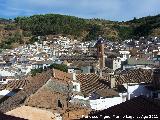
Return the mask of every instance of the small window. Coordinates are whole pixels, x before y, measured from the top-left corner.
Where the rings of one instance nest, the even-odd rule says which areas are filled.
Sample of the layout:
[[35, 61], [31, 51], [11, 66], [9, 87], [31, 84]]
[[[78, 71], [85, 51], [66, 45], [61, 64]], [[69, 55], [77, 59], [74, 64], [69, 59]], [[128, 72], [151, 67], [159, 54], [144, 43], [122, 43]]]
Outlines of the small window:
[[60, 100], [58, 100], [58, 107], [62, 108], [62, 104]]
[[73, 89], [76, 89], [78, 87], [75, 85], [73, 85]]

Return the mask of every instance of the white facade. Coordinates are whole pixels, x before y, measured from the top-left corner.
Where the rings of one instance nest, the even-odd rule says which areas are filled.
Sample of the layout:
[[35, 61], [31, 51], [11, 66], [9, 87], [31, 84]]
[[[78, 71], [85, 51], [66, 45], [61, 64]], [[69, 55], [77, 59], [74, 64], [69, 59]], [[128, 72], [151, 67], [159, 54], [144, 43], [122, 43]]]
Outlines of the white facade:
[[11, 72], [10, 70], [10, 72], [6, 70], [1, 69], [0, 72], [0, 76], [15, 76], [15, 73], [17, 72]]
[[0, 96], [13, 96], [15, 93], [8, 90], [4, 90], [0, 91]]
[[150, 97], [151, 95], [151, 91], [147, 89], [145, 84], [136, 84], [128, 85], [128, 86], [127, 88], [127, 84], [124, 84], [124, 86], [127, 90], [128, 89], [128, 98], [129, 100], [135, 97], [137, 97], [141, 95], [143, 95], [147, 97]]
[[72, 101], [74, 99], [85, 100], [89, 100], [89, 97], [85, 97], [80, 95], [74, 95], [76, 96], [72, 96]]
[[83, 72], [84, 73], [91, 73], [92, 66], [82, 66], [81, 69]]
[[129, 57], [130, 59], [130, 55], [131, 56], [129, 51], [120, 51], [118, 52], [122, 55], [121, 60], [122, 61], [126, 61]]
[[113, 70], [115, 70], [121, 68], [121, 59], [117, 58], [119, 59], [114, 59], [113, 62]]
[[121, 97], [114, 97], [112, 98], [106, 98], [102, 99], [90, 100], [90, 104], [92, 109], [97, 110], [103, 110], [113, 106], [121, 103], [124, 102], [123, 98]]
[[68, 73], [75, 73], [75, 72], [74, 68], [68, 68]]
[[7, 80], [2, 78], [0, 80], [0, 84], [7, 84], [8, 82], [8, 78]]
[[78, 92], [80, 92], [81, 88], [80, 90], [80, 83], [76, 82], [73, 82], [72, 80], [73, 87], [73, 91]]

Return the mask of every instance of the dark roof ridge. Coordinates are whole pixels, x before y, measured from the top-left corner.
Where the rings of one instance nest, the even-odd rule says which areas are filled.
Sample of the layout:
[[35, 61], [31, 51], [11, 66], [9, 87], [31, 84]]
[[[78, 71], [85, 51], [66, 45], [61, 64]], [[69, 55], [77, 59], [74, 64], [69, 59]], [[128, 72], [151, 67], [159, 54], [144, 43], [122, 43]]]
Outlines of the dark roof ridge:
[[[156, 106], [159, 106], [160, 108], [160, 100], [151, 98], [149, 98], [143, 95], [140, 95], [142, 96], [138, 96], [145, 100], [151, 103]], [[157, 102], [158, 100], [159, 104]]]

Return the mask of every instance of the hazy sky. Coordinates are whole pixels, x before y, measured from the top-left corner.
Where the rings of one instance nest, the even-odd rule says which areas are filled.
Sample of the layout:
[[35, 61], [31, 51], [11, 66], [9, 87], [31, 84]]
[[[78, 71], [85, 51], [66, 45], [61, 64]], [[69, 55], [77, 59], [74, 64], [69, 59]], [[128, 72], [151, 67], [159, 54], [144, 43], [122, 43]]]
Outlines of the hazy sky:
[[69, 15], [86, 18], [101, 18], [109, 20], [124, 21], [132, 19], [135, 17], [139, 18], [140, 17], [151, 15], [155, 15], [160, 14], [160, 0], [0, 0], [0, 17], [11, 18], [13, 18], [17, 16], [29, 16], [34, 14], [38, 14], [55, 13]]

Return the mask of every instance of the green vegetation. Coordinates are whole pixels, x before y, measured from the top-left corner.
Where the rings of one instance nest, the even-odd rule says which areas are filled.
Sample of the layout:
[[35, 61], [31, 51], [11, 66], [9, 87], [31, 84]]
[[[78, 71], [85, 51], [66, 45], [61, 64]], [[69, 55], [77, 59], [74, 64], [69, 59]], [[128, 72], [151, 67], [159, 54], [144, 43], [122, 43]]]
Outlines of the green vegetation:
[[69, 16], [60, 15], [56, 14], [48, 14], [44, 15], [36, 15], [29, 17], [19, 17], [15, 18], [15, 22], [19, 25], [21, 29], [32, 32], [32, 34], [37, 35], [42, 35], [55, 34], [59, 34], [72, 35], [79, 36], [84, 29], [86, 29], [86, 24], [85, 20], [80, 18]]
[[3, 41], [0, 43], [0, 48], [3, 49], [11, 49], [12, 47], [12, 43], [17, 43], [22, 44], [23, 42], [22, 38], [22, 34], [19, 32], [15, 32], [14, 34], [8, 37]]
[[4, 29], [7, 30], [16, 30], [16, 25], [14, 24], [8, 24], [6, 25], [5, 25]]
[[98, 36], [101, 35], [103, 30], [102, 29], [100, 25], [91, 25], [89, 29], [89, 33], [87, 35], [84, 39], [84, 41], [94, 40], [97, 39]]
[[154, 16], [150, 16], [138, 19], [134, 18], [133, 20], [125, 22], [119, 22], [109, 21], [101, 19], [83, 19], [71, 16], [60, 15], [56, 14], [47, 14], [45, 15], [36, 15], [29, 17], [19, 17], [15, 18], [15, 21], [18, 26], [22, 29], [26, 31], [31, 31], [33, 35], [41, 35], [56, 34], [71, 35], [78, 38], [78, 37], [82, 36], [83, 40], [85, 41], [90, 40], [94, 40], [100, 35], [106, 38], [113, 40], [123, 40], [135, 37], [148, 36], [153, 32], [154, 32], [154, 29], [160, 28], [160, 15]]
[[63, 64], [55, 64], [55, 63], [51, 65], [50, 64], [49, 68], [52, 69], [54, 68], [64, 72], [68, 72], [68, 69], [67, 65]]
[[[5, 31], [8, 35], [7, 37], [3, 38], [3, 36], [0, 36], [2, 39], [0, 46], [2, 49], [13, 48], [12, 44], [16, 42], [18, 44], [22, 44], [24, 43], [23, 38], [25, 37], [29, 37], [28, 41], [25, 41], [25, 43], [33, 43], [38, 40], [36, 36], [54, 35], [58, 35], [59, 34], [65, 36], [71, 36], [71, 38], [76, 38], [76, 39], [85, 41], [96, 40], [99, 35], [103, 37], [112, 41], [122, 41], [126, 39], [134, 38], [138, 38], [142, 36], [156, 36], [160, 37], [160, 15], [143, 17], [139, 19], [135, 18], [132, 20], [125, 22], [110, 21], [102, 19], [84, 19], [72, 16], [61, 15], [57, 14], [47, 14], [45, 15], [36, 15], [28, 17], [19, 17], [15, 18], [14, 22], [11, 20], [4, 19], [0, 19], [0, 28], [5, 30]], [[19, 33], [16, 32], [19, 31]], [[9, 31], [8, 33], [6, 32]]]
[[54, 64], [56, 63], [52, 64], [47, 68], [43, 69], [44, 68], [32, 69], [31, 70], [31, 76], [35, 76], [37, 73], [41, 73], [47, 69], [53, 69], [54, 68], [64, 72], [68, 72], [68, 67], [66, 65], [62, 64]]
[[40, 68], [36, 69], [31, 69], [31, 76], [35, 76], [37, 73], [41, 73], [45, 70], [43, 68]]
[[31, 37], [31, 39], [26, 43], [28, 44], [32, 44], [37, 41], [38, 41], [38, 38], [35, 36]]
[[133, 32], [134, 37], [136, 37], [147, 36], [152, 35], [157, 33], [152, 33], [154, 30], [160, 28], [160, 15], [155, 15], [157, 16], [149, 16], [138, 19], [134, 18], [133, 20], [126, 22], [129, 24], [131, 24], [135, 26], [134, 29], [134, 34]]
[[[36, 36], [40, 35], [40, 36], [44, 35], [48, 35], [50, 34], [55, 35], [59, 34], [66, 35], [70, 35], [75, 37], [76, 38], [82, 37], [82, 40], [86, 41], [89, 40], [95, 40], [98, 36], [103, 34], [103, 29], [102, 25], [106, 25], [105, 24], [105, 23], [104, 19], [101, 25], [101, 19], [94, 19], [89, 20], [75, 17], [71, 16], [62, 15], [54, 14], [47, 14], [45, 15], [36, 15], [28, 17], [19, 17], [15, 18], [15, 22], [19, 28], [23, 29], [25, 31], [31, 31], [32, 35], [36, 35]], [[110, 24], [110, 22], [109, 21], [105, 22], [108, 24]], [[86, 33], [88, 34], [85, 34]]]
[[134, 29], [133, 28], [129, 26], [128, 28], [128, 26], [124, 26], [114, 25], [113, 27], [117, 32], [118, 30], [118, 35], [120, 40], [123, 40], [131, 38], [135, 35], [133, 35]]

